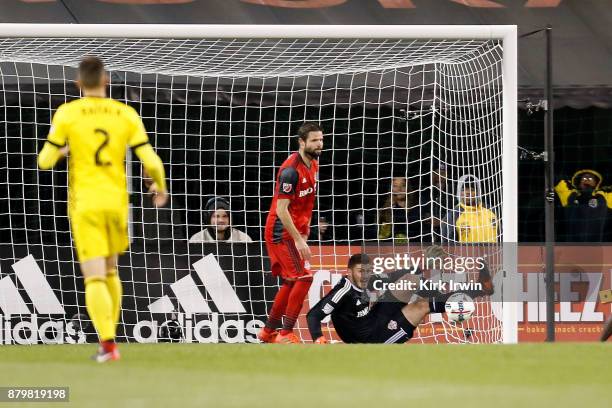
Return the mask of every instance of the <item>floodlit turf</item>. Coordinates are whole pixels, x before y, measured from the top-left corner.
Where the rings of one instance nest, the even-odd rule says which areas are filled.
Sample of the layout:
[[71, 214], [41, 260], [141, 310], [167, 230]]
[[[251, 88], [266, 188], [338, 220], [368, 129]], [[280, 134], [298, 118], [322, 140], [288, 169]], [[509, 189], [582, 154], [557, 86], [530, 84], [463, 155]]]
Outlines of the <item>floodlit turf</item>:
[[87, 359], [96, 347], [92, 345], [28, 346], [0, 346], [0, 385], [31, 386], [70, 386], [70, 404], [0, 404], [13, 407], [69, 406], [74, 407], [290, 407], [460, 407], [609, 407], [612, 384], [610, 365], [612, 358], [612, 344], [592, 344], [456, 345], [399, 345], [391, 346], [357, 345], [300, 346], [260, 345], [190, 344], [122, 345], [123, 360], [117, 363], [97, 364]]

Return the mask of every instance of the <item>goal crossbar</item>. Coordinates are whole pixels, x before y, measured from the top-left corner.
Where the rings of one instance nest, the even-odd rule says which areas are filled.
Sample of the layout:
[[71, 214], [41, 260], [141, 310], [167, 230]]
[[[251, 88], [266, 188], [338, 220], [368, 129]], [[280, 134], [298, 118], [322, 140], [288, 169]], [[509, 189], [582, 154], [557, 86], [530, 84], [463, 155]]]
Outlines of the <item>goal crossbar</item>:
[[214, 25], [143, 24], [47, 24], [5, 23], [0, 25], [0, 37], [21, 37], [25, 38], [42, 37], [116, 38], [249, 38], [314, 38], [397, 39], [407, 38], [416, 39], [497, 39], [516, 42], [517, 29], [515, 25], [346, 25], [228, 25], [224, 24]]

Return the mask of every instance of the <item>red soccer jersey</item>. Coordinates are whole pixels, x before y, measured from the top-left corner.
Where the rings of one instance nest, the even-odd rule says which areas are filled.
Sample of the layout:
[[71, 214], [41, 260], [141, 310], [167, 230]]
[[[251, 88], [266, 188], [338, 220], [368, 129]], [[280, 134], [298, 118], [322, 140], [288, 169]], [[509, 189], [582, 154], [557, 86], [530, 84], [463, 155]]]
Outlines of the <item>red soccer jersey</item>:
[[278, 171], [274, 195], [266, 222], [265, 237], [266, 242], [278, 243], [282, 240], [293, 239], [284, 227], [276, 212], [278, 199], [290, 199], [289, 213], [296, 228], [301, 235], [308, 237], [314, 204], [318, 178], [318, 164], [317, 160], [312, 160], [309, 169], [299, 154], [295, 152], [287, 158]]

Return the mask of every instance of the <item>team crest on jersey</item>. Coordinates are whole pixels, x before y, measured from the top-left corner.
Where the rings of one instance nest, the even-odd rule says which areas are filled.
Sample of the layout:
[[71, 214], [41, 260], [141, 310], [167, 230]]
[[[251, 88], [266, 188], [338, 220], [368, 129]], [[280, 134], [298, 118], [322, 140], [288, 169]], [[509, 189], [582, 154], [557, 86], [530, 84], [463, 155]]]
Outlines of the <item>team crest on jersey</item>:
[[283, 183], [282, 186], [282, 191], [286, 193], [290, 193], [292, 190], [292, 185], [289, 183]]
[[302, 183], [307, 183], [307, 179], [305, 177], [302, 179]]
[[389, 330], [396, 330], [398, 326], [397, 327], [397, 322], [393, 320], [390, 320], [387, 327], [388, 327]]
[[597, 208], [598, 206], [598, 204], [597, 199], [593, 198], [594, 199], [589, 200], [588, 205], [592, 208]]

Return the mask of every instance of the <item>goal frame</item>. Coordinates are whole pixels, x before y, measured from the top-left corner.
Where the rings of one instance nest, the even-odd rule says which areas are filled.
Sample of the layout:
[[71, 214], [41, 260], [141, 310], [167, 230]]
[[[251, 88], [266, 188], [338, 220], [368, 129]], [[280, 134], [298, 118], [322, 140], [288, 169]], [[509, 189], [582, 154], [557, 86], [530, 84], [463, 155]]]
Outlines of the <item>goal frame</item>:
[[[503, 254], [504, 292], [509, 294], [509, 300], [518, 295], [516, 276], [518, 244], [517, 136], [517, 26], [513, 25], [310, 25], [223, 25], [133, 24], [49, 24], [1, 23], [0, 28], [0, 38], [71, 38], [178, 38], [185, 39], [196, 38], [235, 39], [239, 38], [260, 39], [297, 38], [320, 39], [342, 38], [359, 39], [492, 39], [501, 40], [503, 48], [502, 65], [503, 107], [502, 122], [502, 177], [503, 187], [502, 200], [503, 240], [504, 250]], [[518, 342], [518, 311], [520, 303], [513, 301], [506, 301], [503, 308], [503, 343], [514, 343]]]

